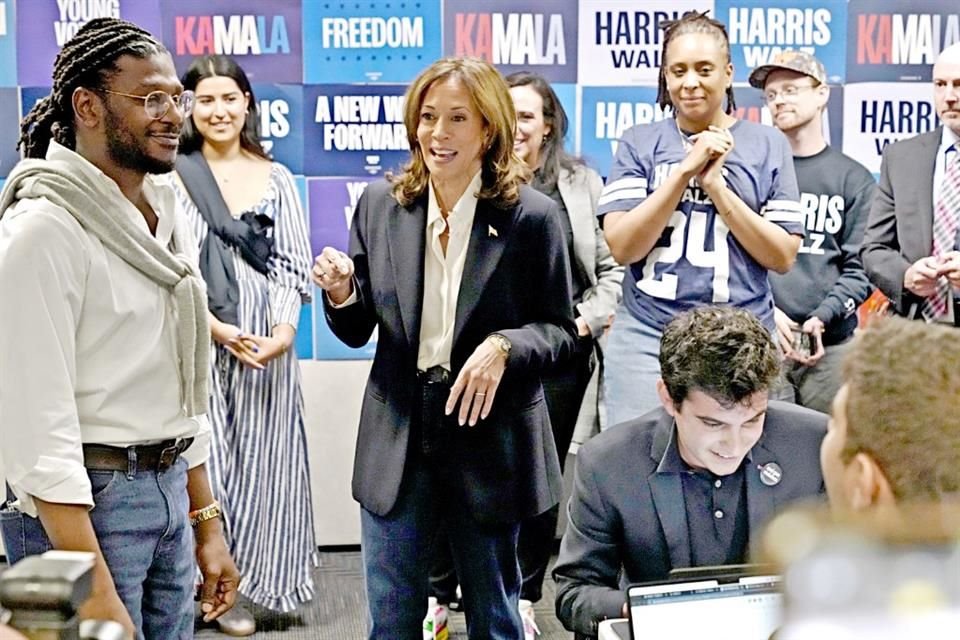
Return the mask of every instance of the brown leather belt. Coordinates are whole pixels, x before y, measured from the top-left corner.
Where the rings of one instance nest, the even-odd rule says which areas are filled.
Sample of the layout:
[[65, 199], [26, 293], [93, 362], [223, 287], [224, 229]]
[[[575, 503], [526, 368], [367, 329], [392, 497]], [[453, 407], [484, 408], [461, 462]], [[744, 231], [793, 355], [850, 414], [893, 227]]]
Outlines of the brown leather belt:
[[[195, 438], [179, 438], [164, 441], [155, 444], [121, 447], [93, 444], [83, 445], [84, 465], [87, 469], [96, 470], [102, 470], [129, 471], [131, 459], [135, 460], [137, 470], [144, 470], [164, 471], [173, 465], [179, 457], [192, 443]], [[133, 456], [129, 455], [132, 449]]]

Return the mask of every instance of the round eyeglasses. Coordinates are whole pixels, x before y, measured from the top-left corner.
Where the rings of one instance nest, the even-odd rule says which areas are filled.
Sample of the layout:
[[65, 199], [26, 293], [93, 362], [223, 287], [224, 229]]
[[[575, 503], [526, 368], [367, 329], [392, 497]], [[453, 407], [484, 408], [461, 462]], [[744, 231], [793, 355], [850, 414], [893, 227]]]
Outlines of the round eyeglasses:
[[779, 91], [770, 90], [764, 94], [764, 98], [767, 103], [774, 103], [778, 96], [782, 96], [784, 100], [789, 101], [795, 100], [801, 92], [809, 89], [813, 89], [819, 86], [819, 84], [815, 85], [788, 85]]
[[190, 116], [195, 102], [195, 95], [193, 91], [186, 90], [175, 96], [161, 90], [153, 91], [144, 96], [124, 93], [106, 89], [99, 89], [105, 93], [136, 99], [143, 101], [146, 114], [153, 120], [161, 119], [167, 114], [171, 105], [175, 106], [185, 118]]

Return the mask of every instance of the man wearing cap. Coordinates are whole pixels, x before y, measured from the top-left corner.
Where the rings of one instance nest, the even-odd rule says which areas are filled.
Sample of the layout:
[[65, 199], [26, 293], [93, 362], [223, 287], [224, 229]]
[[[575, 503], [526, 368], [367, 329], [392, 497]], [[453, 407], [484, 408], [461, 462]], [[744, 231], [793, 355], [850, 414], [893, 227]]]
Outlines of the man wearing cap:
[[887, 146], [883, 153], [880, 182], [871, 210], [860, 255], [869, 278], [891, 301], [891, 305], [899, 315], [957, 325], [960, 321], [955, 291], [960, 285], [960, 253], [957, 249], [957, 231], [960, 224], [960, 42], [943, 49], [933, 68], [934, 103], [942, 124], [934, 130]]
[[872, 290], [858, 255], [875, 187], [875, 180], [865, 167], [827, 144], [823, 134], [823, 115], [829, 96], [826, 73], [821, 62], [808, 53], [787, 49], [773, 58], [770, 63], [755, 69], [749, 79], [751, 85], [762, 90], [775, 126], [785, 134], [792, 147], [805, 225], [805, 236], [792, 270], [785, 274], [769, 273], [776, 308], [775, 315], [780, 347], [785, 359], [782, 380], [774, 396], [827, 413], [840, 383], [840, 362], [857, 325], [856, 311]]
[[591, 438], [578, 452], [573, 490], [568, 506], [568, 522], [553, 574], [557, 585], [556, 614], [567, 629], [593, 637], [603, 619], [625, 616], [625, 584], [664, 579], [675, 568], [736, 564], [746, 561], [749, 541], [757, 536], [765, 522], [792, 501], [817, 496], [823, 489], [818, 450], [828, 422], [825, 415], [797, 406], [768, 400], [768, 391], [780, 373], [780, 357], [767, 329], [750, 311], [731, 307], [702, 307], [677, 315], [664, 329], [660, 345], [661, 378], [656, 385], [662, 407]]

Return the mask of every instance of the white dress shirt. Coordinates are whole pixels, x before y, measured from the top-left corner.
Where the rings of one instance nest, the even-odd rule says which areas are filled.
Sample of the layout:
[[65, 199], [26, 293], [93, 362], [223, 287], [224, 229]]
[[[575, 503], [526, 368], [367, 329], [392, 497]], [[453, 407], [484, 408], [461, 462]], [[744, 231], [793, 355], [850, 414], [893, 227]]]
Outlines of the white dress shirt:
[[[29, 515], [37, 514], [31, 496], [58, 503], [93, 505], [90, 485], [83, 463], [82, 444], [91, 443], [119, 446], [151, 443], [178, 437], [196, 437], [185, 457], [192, 468], [208, 458], [210, 430], [206, 419], [186, 418], [181, 395], [171, 292], [157, 284], [105, 248], [96, 236], [86, 231], [71, 214], [44, 199], [20, 200], [0, 221], [0, 383], [0, 450], [8, 482], [19, 500], [19, 509]], [[147, 176], [143, 192], [158, 218], [155, 240], [164, 247], [170, 243], [175, 224], [183, 224], [168, 177]], [[109, 177], [79, 155], [51, 141], [47, 159], [66, 162], [88, 181], [104, 181], [127, 211], [146, 230], [144, 217]], [[178, 248], [195, 254], [195, 246]]]
[[[424, 270], [423, 299], [417, 367], [421, 372], [438, 365], [450, 371], [453, 335], [455, 324], [458, 295], [477, 204], [477, 194], [482, 186], [481, 173], [477, 172], [444, 221], [432, 182], [429, 189], [426, 231], [426, 249], [424, 253]], [[449, 233], [445, 256], [439, 237], [449, 224]]]

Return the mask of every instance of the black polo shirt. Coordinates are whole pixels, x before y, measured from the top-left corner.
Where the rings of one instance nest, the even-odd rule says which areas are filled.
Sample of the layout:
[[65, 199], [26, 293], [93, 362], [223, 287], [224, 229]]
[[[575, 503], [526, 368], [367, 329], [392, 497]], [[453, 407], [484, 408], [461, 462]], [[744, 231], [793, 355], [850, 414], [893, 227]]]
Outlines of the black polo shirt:
[[657, 473], [678, 473], [681, 478], [691, 552], [692, 566], [711, 566], [743, 563], [746, 559], [749, 534], [745, 473], [744, 469], [751, 459], [750, 452], [734, 473], [727, 476], [718, 476], [706, 470], [696, 470], [686, 463], [680, 455], [677, 442], [678, 435], [675, 426], [674, 431]]

